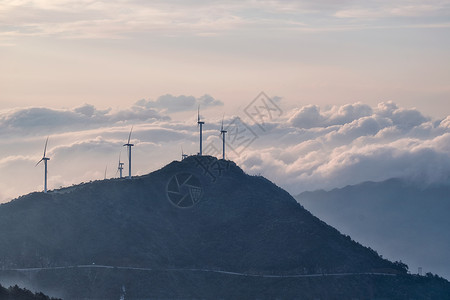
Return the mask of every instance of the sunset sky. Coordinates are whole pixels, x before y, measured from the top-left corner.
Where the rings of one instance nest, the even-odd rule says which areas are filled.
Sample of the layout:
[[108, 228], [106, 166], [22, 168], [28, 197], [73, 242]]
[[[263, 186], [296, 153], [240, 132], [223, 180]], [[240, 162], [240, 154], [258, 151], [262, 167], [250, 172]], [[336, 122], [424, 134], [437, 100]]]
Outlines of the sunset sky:
[[[350, 179], [361, 172], [360, 180], [381, 180], [390, 177], [434, 173], [425, 169], [430, 161], [441, 168], [440, 181], [449, 169], [450, 96], [450, 1], [382, 1], [194, 1], [164, 1], [16, 0], [1, 0], [0, 5], [0, 157], [1, 184], [0, 202], [42, 188], [42, 168], [33, 166], [41, 156], [46, 137], [50, 134], [49, 153], [53, 156], [49, 163], [51, 188], [92, 179], [100, 179], [107, 164], [113, 177], [122, 143], [132, 125], [136, 126], [136, 159], [146, 159], [145, 167], [137, 163], [136, 172], [142, 174], [153, 170], [178, 157], [182, 144], [188, 153], [195, 153], [197, 146], [195, 115], [198, 104], [202, 104], [207, 138], [213, 136], [224, 114], [228, 123], [236, 116], [245, 117], [244, 109], [262, 90], [277, 103], [283, 113], [273, 123], [272, 131], [258, 133], [259, 140], [245, 153], [229, 157], [240, 163], [246, 170], [265, 175], [293, 193], [311, 188], [330, 188], [358, 182]], [[425, 163], [409, 167], [409, 162], [420, 162], [421, 152]], [[367, 171], [366, 164], [377, 166], [375, 173]], [[338, 157], [345, 152], [353, 158]], [[382, 164], [377, 163], [380, 158], [389, 158]], [[24, 183], [16, 183], [19, 176]]]
[[290, 104], [341, 104], [358, 101], [375, 104], [380, 101], [391, 100], [408, 107], [416, 107], [428, 114], [443, 117], [449, 114], [450, 74], [450, 2], [437, 0], [427, 1], [334, 1], [330, 0], [310, 1], [121, 1], [60, 0], [56, 1], [2, 0], [0, 6], [0, 107], [34, 106], [71, 107], [85, 102], [101, 107], [125, 107], [142, 98], [154, 99], [167, 93], [200, 96], [207, 93], [231, 105], [250, 100], [261, 90], [284, 98]]

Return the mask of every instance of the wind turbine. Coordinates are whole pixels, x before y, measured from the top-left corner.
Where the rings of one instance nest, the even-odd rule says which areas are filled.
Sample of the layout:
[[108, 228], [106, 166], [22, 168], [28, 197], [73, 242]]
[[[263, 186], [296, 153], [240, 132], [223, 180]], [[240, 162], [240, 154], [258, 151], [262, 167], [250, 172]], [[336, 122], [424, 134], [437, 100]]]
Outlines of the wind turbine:
[[129, 134], [128, 141], [127, 143], [122, 146], [127, 146], [128, 148], [129, 165], [129, 168], [128, 179], [131, 179], [131, 147], [135, 145], [130, 143], [131, 135], [133, 128], [134, 127], [132, 127]]
[[124, 163], [122, 162], [121, 161], [121, 153], [119, 153], [119, 157], [118, 168], [116, 174], [116, 176], [118, 171], [120, 176], [119, 178], [123, 178], [122, 171], [123, 171], [123, 167]]
[[48, 142], [48, 137], [47, 137], [44, 149], [43, 157], [37, 162], [36, 166], [40, 164], [43, 160], [44, 162], [44, 193], [47, 193], [47, 161], [51, 159], [47, 157], [46, 156], [46, 150]]
[[189, 155], [185, 154], [184, 155], [183, 147], [181, 147], [182, 153], [182, 160], [183, 160]]
[[104, 179], [106, 180], [107, 170], [107, 166], [106, 164], [104, 175]]
[[226, 137], [225, 136], [227, 132], [227, 130], [224, 130], [223, 125], [223, 118], [222, 121], [220, 135], [222, 136], [223, 148], [223, 158], [225, 161], [225, 143], [226, 145], [225, 141]]
[[200, 104], [198, 107], [198, 116], [197, 123], [200, 127], [200, 150], [199, 155], [202, 156], [202, 127], [205, 122], [201, 121], [200, 120], [200, 112], [199, 114]]

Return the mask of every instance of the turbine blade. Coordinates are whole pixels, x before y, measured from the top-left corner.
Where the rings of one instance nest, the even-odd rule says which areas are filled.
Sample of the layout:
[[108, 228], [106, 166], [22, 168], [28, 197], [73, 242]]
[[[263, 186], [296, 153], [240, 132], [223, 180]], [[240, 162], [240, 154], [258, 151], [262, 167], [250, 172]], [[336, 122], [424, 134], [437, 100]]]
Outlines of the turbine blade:
[[224, 115], [223, 114], [223, 116], [221, 126], [221, 131], [223, 131]]
[[132, 134], [133, 126], [132, 127], [130, 131], [128, 140], [128, 144], [130, 144], [131, 134]]
[[200, 109], [200, 105], [198, 105], [198, 120], [196, 121], [200, 122], [200, 114], [199, 113]]
[[40, 164], [40, 162], [44, 161], [43, 160], [43, 158], [40, 160], [39, 160], [35, 166], [35, 167]]
[[45, 157], [46, 153], [46, 150], [48, 142], [49, 137], [47, 137], [44, 149], [43, 157]]

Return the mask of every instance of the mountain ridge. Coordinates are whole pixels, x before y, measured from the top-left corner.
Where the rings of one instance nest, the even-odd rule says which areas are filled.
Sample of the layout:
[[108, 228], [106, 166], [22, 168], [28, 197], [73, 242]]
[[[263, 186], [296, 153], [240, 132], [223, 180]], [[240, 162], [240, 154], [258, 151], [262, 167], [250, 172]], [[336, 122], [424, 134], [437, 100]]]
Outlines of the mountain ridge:
[[[381, 292], [394, 281], [411, 279], [378, 279], [374, 273], [386, 273], [407, 277], [403, 263], [394, 263], [380, 257], [374, 250], [365, 247], [340, 233], [307, 211], [289, 194], [263, 177], [246, 175], [235, 163], [206, 156], [200, 157], [193, 156], [181, 161], [175, 161], [152, 173], [128, 179], [112, 179], [84, 184], [68, 190], [29, 194], [0, 206], [0, 240], [5, 247], [0, 247], [0, 268], [23, 280], [21, 273], [15, 270], [22, 268], [37, 268], [34, 281], [44, 292], [58, 284], [64, 287], [58, 295], [68, 299], [87, 296], [68, 283], [63, 278], [76, 278], [75, 287], [84, 282], [104, 298], [113, 287], [118, 288], [120, 281], [127, 281], [129, 293], [146, 297], [150, 295], [156, 298], [170, 294], [172, 298], [192, 298], [211, 297], [214, 289], [222, 290], [222, 297], [231, 295], [233, 289], [259, 296], [263, 281], [272, 282], [271, 296], [281, 295], [289, 289], [289, 294], [298, 295], [300, 286], [311, 285], [311, 289], [303, 292], [305, 296], [322, 294], [318, 291], [328, 287], [330, 293], [337, 293], [339, 285], [348, 286], [357, 281], [361, 286], [352, 292], [350, 288], [345, 292], [364, 295], [369, 285]], [[250, 274], [271, 275], [355, 274], [350, 278], [331, 279], [324, 281], [319, 278], [283, 278], [282, 288], [272, 281], [277, 278], [249, 278]], [[100, 268], [68, 268], [55, 270], [51, 268], [96, 264], [113, 267], [104, 270]], [[226, 271], [231, 274], [193, 273], [194, 269]], [[241, 281], [235, 281], [233, 272], [246, 274]], [[439, 291], [449, 289], [447, 283], [439, 283]], [[124, 270], [123, 266], [133, 268], [148, 268], [149, 270]], [[197, 286], [197, 292], [190, 291], [188, 283]], [[226, 282], [232, 285], [229, 290], [219, 285]], [[194, 283], [186, 278], [197, 278], [201, 283]], [[101, 283], [92, 282], [91, 278], [101, 278]], [[158, 287], [157, 291], [149, 289], [149, 285]], [[57, 272], [63, 279], [54, 279]], [[156, 272], [163, 277], [155, 277]]]

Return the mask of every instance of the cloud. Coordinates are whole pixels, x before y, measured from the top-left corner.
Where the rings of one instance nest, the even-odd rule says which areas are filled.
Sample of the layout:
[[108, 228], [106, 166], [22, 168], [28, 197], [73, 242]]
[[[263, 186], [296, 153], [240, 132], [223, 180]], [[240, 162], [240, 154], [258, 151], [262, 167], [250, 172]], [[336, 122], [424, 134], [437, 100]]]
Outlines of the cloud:
[[415, 1], [400, 1], [396, 2], [378, 1], [378, 3], [372, 1], [368, 1], [368, 5], [350, 6], [336, 11], [334, 15], [339, 18], [366, 19], [373, 19], [393, 17], [424, 17], [440, 13], [440, 11], [448, 9], [448, 4], [443, 1], [432, 1], [428, 3], [418, 3]]
[[66, 0], [57, 2], [37, 1], [32, 2], [10, 1], [0, 4], [0, 11], [4, 12], [5, 18], [0, 24], [0, 35], [12, 37], [29, 36], [50, 36], [64, 38], [78, 38], [89, 39], [93, 38], [110, 39], [124, 38], [131, 33], [149, 33], [168, 36], [183, 33], [189, 33], [195, 35], [207, 32], [218, 32], [236, 27], [244, 22], [238, 15], [232, 13], [232, 10], [239, 6], [238, 2], [219, 5], [202, 1], [191, 1], [187, 3], [176, 1], [154, 1], [150, 3], [145, 1], [129, 1], [125, 2], [116, 0], [107, 2], [79, 1]]
[[214, 98], [211, 96], [206, 94], [196, 99], [194, 96], [186, 96], [182, 95], [178, 96], [174, 96], [170, 94], [166, 94], [159, 97], [155, 101], [150, 100], [146, 100], [142, 99], [136, 103], [136, 106], [143, 107], [150, 109], [155, 109], [160, 110], [166, 113], [180, 112], [185, 111], [191, 111], [196, 110], [199, 105], [204, 108], [209, 107], [218, 106], [222, 106], [223, 102]]
[[296, 127], [308, 129], [316, 127], [320, 127], [324, 121], [324, 117], [320, 113], [320, 108], [315, 105], [310, 105], [303, 107], [295, 112], [293, 116], [288, 120], [292, 125]]
[[439, 127], [446, 128], [446, 129], [450, 129], [450, 116], [447, 117], [439, 123]]
[[349, 123], [362, 117], [370, 116], [373, 112], [370, 106], [360, 103], [356, 103], [354, 104], [349, 104], [341, 106], [334, 106], [331, 108], [322, 112], [318, 106], [314, 105], [310, 105], [294, 110], [294, 114], [289, 118], [289, 122], [294, 126], [300, 128], [306, 128], [306, 129], [318, 127], [326, 127], [336, 125], [341, 125]]
[[449, 117], [441, 121], [433, 121], [416, 110], [398, 107], [394, 102], [381, 102], [375, 109], [361, 103], [333, 107], [322, 110], [319, 106], [311, 105], [295, 109], [286, 119], [286, 123], [280, 120], [278, 125], [265, 135], [261, 135], [254, 145], [235, 160], [251, 173], [261, 173], [295, 194], [305, 190], [328, 189], [368, 181], [379, 181], [395, 177], [406, 178], [423, 185], [448, 183], [450, 176], [450, 138]]
[[169, 120], [170, 118], [161, 114], [156, 110], [139, 105], [135, 105], [129, 108], [123, 110], [113, 111], [110, 109], [100, 110], [89, 104], [85, 105], [71, 109], [55, 109], [40, 107], [19, 108], [0, 112], [0, 134], [24, 132], [23, 133], [28, 134], [46, 131], [48, 134], [73, 130], [83, 130], [126, 123], [145, 122], [151, 122], [163, 120]]
[[[449, 15], [449, 4], [444, 1], [434, 0], [422, 3], [412, 0], [405, 0], [397, 2], [387, 1], [366, 1], [362, 2], [348, 1], [309, 1], [229, 1], [225, 2], [209, 1], [123, 1], [115, 0], [104, 2], [63, 0], [65, 1], [3, 1], [0, 5], [0, 11], [3, 17], [0, 23], [0, 39], [6, 39], [5, 44], [14, 44], [14, 38], [33, 36], [43, 36], [60, 38], [105, 39], [119, 39], [142, 34], [162, 36], [215, 36], [224, 32], [240, 32], [243, 28], [264, 30], [271, 29], [280, 30], [329, 31], [379, 27], [377, 19], [394, 18], [398, 21], [384, 26], [388, 28], [411, 26], [424, 27], [443, 26], [440, 21]], [[410, 21], [412, 17], [420, 20], [421, 24]]]
[[331, 142], [335, 145], [340, 144], [345, 144], [353, 141], [360, 137], [374, 136], [382, 129], [390, 126], [392, 123], [389, 119], [378, 117], [380, 116], [368, 116], [366, 117], [362, 117], [353, 121], [344, 124], [338, 129], [327, 134], [324, 137], [326, 141]]
[[[243, 141], [232, 135], [240, 131], [229, 130], [227, 134], [227, 156], [251, 174], [262, 174], [295, 195], [306, 190], [335, 188], [370, 180], [379, 181], [395, 177], [406, 178], [423, 185], [448, 183], [450, 179], [450, 116], [441, 120], [432, 120], [413, 108], [398, 107], [394, 102], [383, 102], [374, 107], [361, 103], [355, 103], [324, 108], [312, 105], [297, 108], [267, 122], [263, 130], [242, 114], [239, 120], [247, 125], [246, 131], [253, 140], [243, 149], [229, 143]], [[0, 144], [2, 151], [0, 162], [0, 174], [9, 174], [0, 180], [1, 201], [42, 188], [42, 167], [33, 167], [41, 157], [45, 140], [51, 127], [52, 131], [48, 146], [50, 188], [103, 178], [106, 164], [109, 177], [115, 176], [119, 154], [126, 163], [126, 153], [123, 145], [128, 136], [130, 125], [134, 124], [132, 137], [133, 149], [133, 174], [145, 174], [181, 157], [181, 148], [188, 154], [198, 153], [198, 128], [194, 121], [173, 120], [159, 112], [171, 110], [178, 102], [182, 103], [183, 110], [196, 109], [197, 104], [216, 105], [213, 97], [165, 96], [153, 101], [140, 101], [128, 108], [116, 111], [109, 109], [100, 109], [88, 104], [69, 109], [59, 110], [47, 108], [23, 108], [0, 112]], [[218, 135], [222, 117], [215, 120], [208, 120], [204, 128], [204, 148], [217, 149], [214, 155], [221, 156], [221, 140]], [[224, 128], [236, 121], [236, 116], [225, 116]]]
[[[407, 130], [417, 126], [429, 120], [430, 119], [424, 116], [415, 109], [410, 109], [398, 108], [396, 104], [391, 101], [380, 103], [374, 111], [370, 106], [360, 103], [348, 104], [341, 106], [334, 106], [322, 112], [318, 106], [312, 105], [307, 106], [294, 110], [293, 114], [288, 120], [291, 125], [300, 128], [308, 129], [320, 127], [327, 127], [335, 125], [345, 125], [348, 127], [354, 127], [351, 123], [369, 116], [378, 120], [377, 123], [381, 122], [387, 126], [391, 123], [401, 129]], [[383, 118], [390, 121], [381, 121]]]

